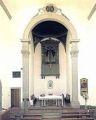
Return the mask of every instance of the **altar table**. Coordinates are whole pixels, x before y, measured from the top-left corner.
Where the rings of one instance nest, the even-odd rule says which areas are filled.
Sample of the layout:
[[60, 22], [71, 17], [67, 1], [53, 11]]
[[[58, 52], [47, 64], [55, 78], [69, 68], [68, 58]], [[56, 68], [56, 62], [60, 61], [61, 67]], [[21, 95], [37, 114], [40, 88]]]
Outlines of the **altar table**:
[[54, 95], [46, 95], [44, 96], [39, 96], [39, 98], [38, 98], [41, 102], [42, 106], [46, 106], [46, 101], [50, 100], [48, 101], [53, 100], [57, 101], [56, 102], [56, 106], [58, 106], [60, 99], [62, 103], [62, 107], [63, 105], [63, 96], [61, 94], [60, 96]]

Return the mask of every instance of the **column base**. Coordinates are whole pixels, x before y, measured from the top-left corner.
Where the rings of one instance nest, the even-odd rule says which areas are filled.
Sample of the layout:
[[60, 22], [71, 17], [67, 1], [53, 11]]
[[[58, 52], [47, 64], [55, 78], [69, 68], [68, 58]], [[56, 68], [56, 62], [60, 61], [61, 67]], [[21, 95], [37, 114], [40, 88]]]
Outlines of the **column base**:
[[2, 105], [0, 101], [0, 112], [2, 109]]
[[71, 101], [71, 104], [72, 108], [80, 108], [80, 104], [79, 101]]
[[1, 112], [2, 108], [0, 105], [0, 110]]
[[22, 106], [24, 110], [27, 110], [29, 106], [29, 98], [23, 98], [23, 106]]

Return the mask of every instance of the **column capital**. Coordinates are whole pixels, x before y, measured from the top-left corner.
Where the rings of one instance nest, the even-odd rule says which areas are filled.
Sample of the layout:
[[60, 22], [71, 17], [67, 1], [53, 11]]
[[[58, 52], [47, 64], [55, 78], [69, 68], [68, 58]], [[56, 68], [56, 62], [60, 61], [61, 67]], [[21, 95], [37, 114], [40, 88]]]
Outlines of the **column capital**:
[[72, 51], [70, 53], [72, 58], [73, 57], [77, 57], [78, 56], [78, 52], [80, 51]]
[[79, 40], [77, 39], [75, 39], [70, 42], [71, 46], [71, 52], [70, 53], [72, 57], [77, 57], [79, 51], [78, 48], [78, 44]]
[[29, 56], [30, 52], [26, 50], [21, 50], [21, 53], [26, 56]]
[[23, 56], [29, 56], [30, 52], [29, 51], [29, 47], [30, 41], [28, 40], [23, 40], [21, 41], [22, 43], [22, 48], [21, 52]]

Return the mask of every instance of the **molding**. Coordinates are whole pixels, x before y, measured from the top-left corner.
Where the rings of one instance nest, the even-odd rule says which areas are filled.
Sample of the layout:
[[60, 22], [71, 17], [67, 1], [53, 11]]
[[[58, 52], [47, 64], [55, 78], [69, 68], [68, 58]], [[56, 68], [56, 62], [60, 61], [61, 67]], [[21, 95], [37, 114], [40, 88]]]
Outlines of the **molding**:
[[50, 39], [56, 41], [60, 42], [59, 41], [57, 38], [52, 37], [48, 37], [43, 39], [42, 38], [41, 42], [44, 41], [46, 41]]
[[70, 41], [70, 44], [75, 43], [77, 43], [81, 41], [78, 39], [74, 39]]
[[96, 2], [88, 16], [88, 20], [90, 20], [96, 10]]
[[20, 39], [22, 43], [23, 42], [29, 42], [29, 44], [31, 40], [27, 39]]
[[7, 16], [11, 21], [12, 17], [9, 11], [2, 0], [0, 0], [0, 4], [3, 9], [5, 12]]
[[25, 41], [21, 40], [22, 43], [26, 43], [30, 44], [31, 42], [32, 41], [27, 41], [23, 40]]

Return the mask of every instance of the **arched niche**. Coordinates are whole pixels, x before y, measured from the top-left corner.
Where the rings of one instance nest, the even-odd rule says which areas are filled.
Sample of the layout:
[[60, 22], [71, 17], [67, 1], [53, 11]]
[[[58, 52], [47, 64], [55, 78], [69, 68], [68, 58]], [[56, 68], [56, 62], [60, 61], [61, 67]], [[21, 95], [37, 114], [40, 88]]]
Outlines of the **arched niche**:
[[[22, 42], [22, 51], [23, 69], [23, 100], [28, 100], [28, 99], [33, 92], [34, 94], [34, 84], [33, 86], [34, 80], [34, 70], [32, 70], [33, 67], [34, 69], [34, 65], [33, 64], [31, 61], [31, 65], [33, 65], [33, 66], [31, 66], [31, 71], [33, 71], [31, 79], [30, 76], [31, 75], [29, 69], [30, 71], [29, 60], [29, 55], [30, 53], [33, 62], [34, 62], [33, 58], [34, 56], [32, 51], [34, 46], [33, 47], [32, 38], [33, 40], [31, 32], [34, 27], [40, 23], [44, 21], [46, 21], [50, 20], [55, 21], [61, 24], [68, 29], [68, 33], [66, 43], [66, 56], [67, 64], [66, 68], [67, 84], [67, 93], [71, 94], [71, 99], [72, 107], [79, 107], [78, 94], [78, 58], [77, 60], [78, 49], [77, 45], [78, 41], [77, 33], [74, 27], [70, 21], [67, 17], [61, 14], [49, 12], [46, 12], [39, 14], [33, 17], [32, 18], [26, 27], [26, 29], [24, 30]], [[30, 52], [30, 48], [32, 49]]]

